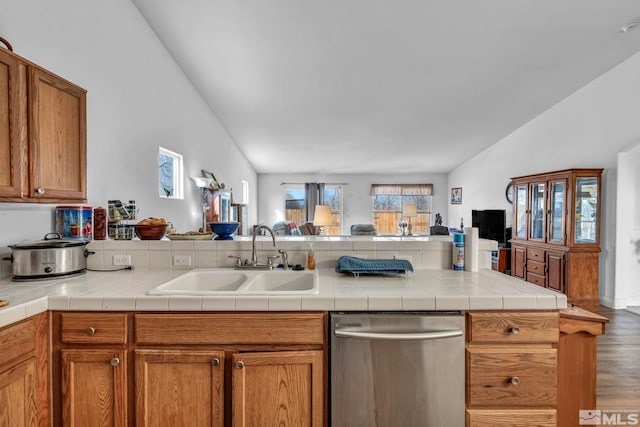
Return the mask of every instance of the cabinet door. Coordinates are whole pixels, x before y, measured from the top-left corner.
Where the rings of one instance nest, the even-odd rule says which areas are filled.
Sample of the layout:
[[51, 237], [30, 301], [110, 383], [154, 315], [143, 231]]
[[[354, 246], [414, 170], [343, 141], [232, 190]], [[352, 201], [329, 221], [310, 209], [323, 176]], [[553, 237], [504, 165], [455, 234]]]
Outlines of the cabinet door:
[[575, 245], [595, 244], [599, 244], [599, 227], [598, 223], [600, 182], [598, 176], [580, 176], [575, 178], [574, 225], [573, 241]]
[[527, 202], [527, 184], [517, 184], [515, 187], [515, 198], [514, 209], [515, 217], [514, 222], [515, 230], [513, 230], [513, 238], [517, 238], [526, 239], [528, 234], [527, 231], [527, 222], [528, 224], [527, 215], [528, 211]]
[[22, 427], [31, 426], [35, 427], [38, 425], [37, 400], [36, 359], [31, 358], [23, 362], [0, 373], [0, 426]]
[[236, 427], [259, 426], [263, 427], [280, 426], [313, 426], [320, 427], [324, 425], [324, 388], [323, 351], [282, 351], [280, 352], [250, 353], [233, 354], [232, 382], [233, 396], [232, 424]]
[[525, 279], [526, 275], [526, 248], [522, 248], [513, 246], [512, 263], [512, 275], [521, 279]]
[[127, 355], [125, 350], [62, 350], [62, 417], [64, 426], [120, 426], [125, 427], [127, 423]]
[[562, 179], [550, 181], [549, 186], [549, 226], [547, 240], [548, 243], [563, 245], [565, 244], [566, 192], [566, 180]]
[[565, 292], [565, 282], [564, 278], [565, 274], [565, 255], [561, 252], [553, 252], [547, 251], [546, 256], [547, 280], [547, 287], [560, 292]]
[[0, 197], [15, 197], [19, 199], [22, 195], [21, 166], [22, 148], [26, 142], [26, 126], [24, 125], [26, 116], [26, 84], [24, 76], [24, 65], [17, 59], [0, 49]]
[[59, 199], [84, 201], [86, 197], [86, 92], [65, 80], [34, 67], [29, 67], [28, 121], [29, 125], [29, 154], [30, 172], [29, 197], [41, 199]]
[[534, 183], [530, 184], [530, 197], [531, 203], [530, 203], [529, 234], [528, 239], [533, 240], [544, 241], [546, 232], [546, 182], [541, 182], [539, 183]]
[[136, 392], [137, 426], [181, 426], [198, 427], [223, 426], [224, 418], [224, 351], [177, 350], [135, 350], [136, 363], [135, 386]]

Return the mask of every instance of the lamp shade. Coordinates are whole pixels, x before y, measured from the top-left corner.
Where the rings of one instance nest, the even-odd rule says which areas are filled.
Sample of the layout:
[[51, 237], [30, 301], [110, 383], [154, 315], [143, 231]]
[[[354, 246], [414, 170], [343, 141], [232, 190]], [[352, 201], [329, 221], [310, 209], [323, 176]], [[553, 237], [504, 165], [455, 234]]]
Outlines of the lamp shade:
[[210, 186], [213, 181], [214, 180], [210, 178], [200, 177], [195, 176], [197, 177], [191, 177], [195, 184], [198, 188], [206, 188]]
[[315, 205], [315, 211], [313, 221], [313, 226], [327, 226], [332, 224], [332, 220], [331, 207], [326, 205]]
[[417, 206], [415, 202], [408, 202], [404, 204], [403, 212], [403, 216], [408, 217], [416, 217], [417, 215]]

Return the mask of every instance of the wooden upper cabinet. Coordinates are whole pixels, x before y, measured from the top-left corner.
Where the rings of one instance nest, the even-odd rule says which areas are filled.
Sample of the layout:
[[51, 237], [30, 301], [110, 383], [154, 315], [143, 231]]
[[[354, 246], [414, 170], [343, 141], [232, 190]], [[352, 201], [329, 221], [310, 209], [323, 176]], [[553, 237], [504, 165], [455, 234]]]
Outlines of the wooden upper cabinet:
[[515, 191], [514, 224], [513, 239], [584, 249], [599, 249], [599, 241], [601, 201], [601, 181], [602, 169], [570, 169], [559, 171], [513, 178]]
[[28, 106], [30, 175], [32, 180], [29, 190], [29, 197], [48, 199], [86, 200], [86, 92], [74, 85], [38, 68], [29, 67], [29, 77]]
[[86, 202], [86, 91], [81, 88], [6, 50], [0, 49], [0, 201], [53, 203], [60, 202]]
[[23, 158], [22, 149], [26, 143], [26, 100], [25, 69], [19, 60], [0, 48], [0, 198], [7, 197], [21, 197], [22, 193], [21, 163]]

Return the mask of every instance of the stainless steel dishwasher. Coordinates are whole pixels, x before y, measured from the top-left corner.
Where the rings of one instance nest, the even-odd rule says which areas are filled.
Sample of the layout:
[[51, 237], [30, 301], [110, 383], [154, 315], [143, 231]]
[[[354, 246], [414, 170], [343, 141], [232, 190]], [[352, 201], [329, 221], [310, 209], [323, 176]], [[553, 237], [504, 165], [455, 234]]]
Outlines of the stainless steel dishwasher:
[[465, 423], [465, 375], [464, 316], [457, 312], [381, 313], [332, 313], [330, 345], [331, 357], [331, 427], [462, 427]]

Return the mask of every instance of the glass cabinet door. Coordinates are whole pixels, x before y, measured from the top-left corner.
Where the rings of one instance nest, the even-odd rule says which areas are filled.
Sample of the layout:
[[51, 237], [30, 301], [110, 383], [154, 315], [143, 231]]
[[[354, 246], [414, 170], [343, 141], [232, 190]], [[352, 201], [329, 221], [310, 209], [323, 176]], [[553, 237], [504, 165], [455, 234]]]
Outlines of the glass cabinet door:
[[550, 214], [549, 221], [550, 225], [549, 232], [548, 241], [563, 244], [565, 235], [564, 228], [565, 195], [566, 181], [561, 179], [560, 181], [552, 181], [550, 184]]
[[527, 187], [524, 183], [516, 186], [514, 195], [515, 201], [515, 208], [516, 212], [515, 219], [515, 224], [514, 237], [521, 238], [527, 238], [527, 233], [526, 229], [527, 223]]
[[577, 177], [575, 189], [575, 212], [574, 235], [574, 242], [577, 244], [590, 244], [597, 243], [597, 228], [598, 196], [598, 177]]
[[530, 231], [529, 240], [544, 240], [545, 234], [545, 183], [535, 183], [531, 185], [531, 202]]

